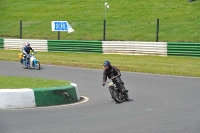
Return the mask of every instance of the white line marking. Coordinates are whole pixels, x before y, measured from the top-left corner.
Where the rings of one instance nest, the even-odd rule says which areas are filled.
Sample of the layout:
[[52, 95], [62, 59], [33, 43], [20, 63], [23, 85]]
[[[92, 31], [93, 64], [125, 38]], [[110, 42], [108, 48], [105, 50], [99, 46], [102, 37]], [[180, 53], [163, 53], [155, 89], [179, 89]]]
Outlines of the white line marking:
[[34, 109], [47, 108], [52, 108], [65, 107], [75, 105], [81, 104], [86, 102], [89, 101], [89, 98], [84, 96], [80, 96], [84, 99], [76, 103], [66, 104], [51, 106], [40, 107], [28, 108], [20, 108], [6, 109], [0, 109], [1, 110], [21, 110]]

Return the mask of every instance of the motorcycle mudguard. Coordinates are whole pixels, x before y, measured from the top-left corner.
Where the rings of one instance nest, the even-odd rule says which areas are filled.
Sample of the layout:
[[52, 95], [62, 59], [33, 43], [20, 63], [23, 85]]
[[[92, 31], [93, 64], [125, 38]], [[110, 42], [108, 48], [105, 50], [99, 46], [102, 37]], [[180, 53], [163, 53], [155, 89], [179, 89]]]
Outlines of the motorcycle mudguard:
[[33, 61], [33, 65], [35, 68], [35, 66], [38, 61], [39, 60], [35, 59]]

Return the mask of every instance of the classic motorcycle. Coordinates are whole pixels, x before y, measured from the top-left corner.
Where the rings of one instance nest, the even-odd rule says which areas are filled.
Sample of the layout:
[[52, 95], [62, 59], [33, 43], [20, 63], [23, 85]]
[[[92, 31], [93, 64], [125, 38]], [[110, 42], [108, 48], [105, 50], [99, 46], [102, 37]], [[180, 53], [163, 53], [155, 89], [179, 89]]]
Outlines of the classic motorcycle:
[[31, 68], [35, 68], [37, 70], [41, 69], [40, 68], [40, 63], [36, 58], [35, 56], [36, 52], [35, 52], [31, 54], [26, 55], [28, 56], [26, 59], [24, 54], [19, 54], [20, 62], [22, 65], [24, 69]]
[[118, 76], [114, 76], [110, 79], [112, 80], [107, 81], [109, 82], [108, 86], [110, 93], [112, 97], [117, 103], [121, 103], [125, 101], [129, 101], [129, 98], [128, 93], [124, 86], [124, 85], [119, 77], [122, 75], [116, 75]]

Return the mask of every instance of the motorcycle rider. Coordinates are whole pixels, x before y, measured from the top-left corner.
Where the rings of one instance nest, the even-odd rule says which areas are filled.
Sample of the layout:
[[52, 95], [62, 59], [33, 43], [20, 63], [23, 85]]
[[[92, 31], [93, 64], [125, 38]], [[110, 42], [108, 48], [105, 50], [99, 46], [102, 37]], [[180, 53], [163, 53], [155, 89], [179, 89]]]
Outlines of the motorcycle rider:
[[28, 42], [26, 42], [25, 45], [22, 50], [25, 60], [29, 60], [29, 58], [30, 50], [34, 52], [35, 51], [31, 48], [33, 47], [30, 47], [30, 43]]
[[[112, 66], [110, 62], [109, 61], [105, 61], [103, 65], [104, 65], [105, 68], [103, 74], [103, 81], [102, 85], [104, 86], [106, 84], [107, 76], [110, 80], [111, 79], [113, 75], [114, 76], [120, 75], [121, 77], [121, 72], [120, 71], [116, 66]], [[120, 79], [122, 78], [118, 77], [122, 84], [124, 84], [124, 82]], [[124, 91], [127, 92], [129, 91], [125, 89]]]

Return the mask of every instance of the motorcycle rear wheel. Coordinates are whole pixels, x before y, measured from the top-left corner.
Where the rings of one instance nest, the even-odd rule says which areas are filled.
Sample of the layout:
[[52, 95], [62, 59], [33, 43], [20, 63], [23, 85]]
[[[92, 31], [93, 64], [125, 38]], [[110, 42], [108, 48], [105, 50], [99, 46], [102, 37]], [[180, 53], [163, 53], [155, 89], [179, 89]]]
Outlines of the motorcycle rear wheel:
[[26, 65], [26, 61], [23, 61], [23, 65], [22, 65], [24, 69], [27, 69], [29, 67]]
[[129, 101], [129, 96], [127, 91], [125, 95], [124, 93], [125, 99], [127, 101]]
[[129, 101], [129, 96], [127, 91], [126, 90], [124, 85], [122, 85], [120, 86], [123, 94], [126, 101]]

